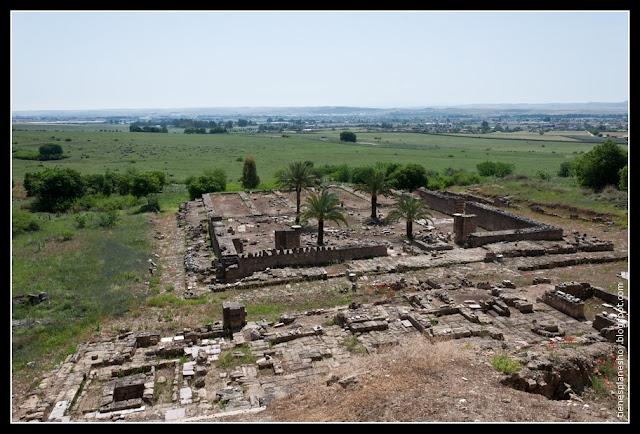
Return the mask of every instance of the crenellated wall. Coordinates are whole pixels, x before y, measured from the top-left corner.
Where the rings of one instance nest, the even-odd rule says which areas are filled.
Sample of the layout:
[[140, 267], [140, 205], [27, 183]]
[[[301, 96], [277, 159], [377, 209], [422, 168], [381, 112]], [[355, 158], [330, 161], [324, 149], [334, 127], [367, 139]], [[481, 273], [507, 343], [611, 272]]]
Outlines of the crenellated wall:
[[[218, 278], [225, 282], [230, 282], [248, 276], [257, 271], [261, 271], [267, 268], [279, 268], [291, 266], [314, 266], [342, 262], [357, 259], [364, 259], [387, 255], [387, 246], [375, 244], [341, 247], [328, 246], [320, 247], [303, 247], [291, 249], [272, 250], [264, 250], [253, 253], [243, 253], [238, 250], [237, 239], [230, 235], [220, 217], [215, 215], [212, 209], [207, 214], [207, 224], [212, 248], [217, 257], [218, 265]], [[205, 210], [207, 206], [205, 202]]]
[[387, 255], [387, 248], [383, 245], [366, 245], [364, 246], [338, 247], [331, 246], [315, 247], [303, 247], [294, 249], [272, 250], [264, 250], [254, 253], [246, 253], [238, 256], [237, 267], [229, 267], [225, 270], [224, 281], [230, 281], [251, 275], [253, 272], [265, 270], [267, 268], [276, 268], [302, 266], [315, 266], [348, 261], [358, 259], [365, 259]]

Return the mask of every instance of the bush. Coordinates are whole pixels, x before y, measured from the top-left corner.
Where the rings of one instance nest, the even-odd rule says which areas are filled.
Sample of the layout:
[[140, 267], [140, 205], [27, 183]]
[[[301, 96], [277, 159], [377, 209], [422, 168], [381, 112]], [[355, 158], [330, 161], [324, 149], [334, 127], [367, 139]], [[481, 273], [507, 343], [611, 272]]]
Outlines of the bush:
[[519, 371], [521, 367], [520, 363], [509, 356], [505, 354], [497, 354], [491, 358], [491, 365], [497, 370], [505, 374], [512, 374]]
[[619, 178], [618, 189], [626, 191], [628, 188], [628, 167], [626, 164], [619, 172]]
[[26, 232], [34, 232], [40, 230], [40, 225], [37, 220], [35, 216], [30, 213], [18, 210], [14, 210], [12, 214], [12, 232], [13, 236]]
[[349, 183], [347, 182], [351, 182], [352, 178], [352, 170], [348, 165], [344, 164], [339, 166], [338, 166], [334, 173], [333, 178], [335, 181]]
[[493, 176], [497, 177], [502, 178], [512, 173], [515, 165], [502, 162], [498, 162], [486, 161], [477, 165], [477, 170], [481, 176]]
[[157, 213], [161, 211], [161, 209], [158, 197], [155, 195], [151, 195], [147, 196], [147, 203], [144, 205], [140, 207], [140, 212], [153, 212]]
[[620, 179], [620, 171], [627, 163], [627, 156], [620, 146], [609, 139], [581, 156], [576, 160], [575, 171], [580, 185], [598, 190], [607, 185], [619, 185]]
[[28, 196], [34, 196], [37, 198], [36, 207], [41, 210], [51, 212], [63, 212], [70, 208], [76, 198], [83, 196], [86, 190], [86, 185], [84, 179], [80, 173], [71, 169], [67, 169], [51, 168], [41, 172], [25, 174], [24, 185]]
[[260, 179], [257, 173], [256, 163], [254, 158], [250, 156], [247, 156], [244, 161], [242, 176], [240, 180], [242, 185], [246, 189], [253, 189], [257, 187], [260, 183]]
[[114, 210], [111, 210], [106, 212], [99, 215], [98, 223], [99, 227], [108, 228], [114, 227], [119, 219], [118, 212]]
[[419, 187], [425, 186], [427, 183], [426, 171], [424, 167], [418, 164], [412, 163], [402, 167], [396, 167], [394, 171], [389, 175], [390, 179], [396, 189], [412, 191]]
[[89, 215], [85, 213], [80, 213], [82, 214], [77, 214], [73, 217], [76, 223], [76, 227], [80, 229], [85, 228], [87, 225], [89, 221]]
[[356, 142], [356, 134], [352, 132], [348, 131], [344, 131], [340, 133], [340, 141], [351, 142]]
[[365, 166], [361, 167], [357, 167], [352, 169], [351, 174], [351, 182], [355, 184], [365, 184], [370, 175], [375, 169], [369, 166]]
[[63, 150], [61, 146], [57, 144], [44, 144], [39, 147], [40, 160], [46, 161], [49, 160], [57, 160], [63, 158]]
[[154, 171], [152, 172], [146, 172], [138, 174], [133, 177], [131, 188], [131, 194], [138, 198], [152, 194], [161, 192], [163, 187], [166, 183], [166, 178], [164, 172]]
[[573, 162], [567, 161], [562, 163], [561, 164], [558, 173], [559, 178], [560, 177], [568, 177], [573, 176], [574, 173]]
[[203, 176], [187, 178], [186, 183], [191, 200], [201, 197], [204, 193], [218, 192], [226, 190], [226, 174], [222, 169], [217, 169], [210, 172], [206, 172]]
[[71, 230], [64, 230], [59, 238], [59, 241], [68, 241], [72, 239], [74, 234]]
[[536, 177], [541, 180], [546, 181], [550, 180], [551, 178], [551, 176], [547, 171], [539, 170], [536, 173]]

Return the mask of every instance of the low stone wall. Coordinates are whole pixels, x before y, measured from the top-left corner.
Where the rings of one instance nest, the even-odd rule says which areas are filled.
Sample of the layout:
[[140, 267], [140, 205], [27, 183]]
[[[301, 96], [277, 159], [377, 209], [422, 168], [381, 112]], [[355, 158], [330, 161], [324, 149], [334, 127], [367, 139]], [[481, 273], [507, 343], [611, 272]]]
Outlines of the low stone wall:
[[465, 203], [465, 213], [476, 215], [476, 225], [489, 231], [498, 231], [529, 228], [541, 225], [540, 223], [528, 218], [524, 217], [481, 203], [469, 201]]
[[628, 299], [625, 297], [619, 297], [616, 294], [608, 292], [602, 288], [596, 287], [592, 287], [594, 296], [604, 301], [605, 302], [628, 311]]
[[585, 319], [585, 305], [583, 301], [578, 298], [557, 290], [552, 290], [547, 292], [541, 297], [541, 301], [558, 310], [576, 319]]
[[474, 232], [468, 235], [465, 245], [465, 247], [478, 247], [487, 244], [501, 242], [508, 242], [530, 240], [563, 240], [563, 229], [546, 225], [539, 226], [522, 229]]
[[224, 271], [224, 281], [231, 281], [248, 276], [257, 271], [261, 271], [267, 268], [278, 268], [294, 266], [324, 265], [358, 259], [365, 259], [387, 255], [387, 248], [383, 245], [369, 245], [365, 246], [341, 247], [306, 247], [294, 249], [274, 250], [265, 250], [255, 253], [242, 254], [238, 256], [237, 266], [227, 267]]
[[456, 196], [449, 194], [428, 190], [422, 186], [414, 192], [423, 200], [427, 206], [432, 209], [442, 213], [451, 215], [457, 212], [455, 205], [456, 203]]
[[[463, 212], [469, 215], [473, 215], [476, 226], [486, 230], [472, 233], [466, 236], [465, 247], [476, 247], [491, 243], [530, 240], [563, 240], [563, 232], [561, 228], [540, 223], [534, 220], [508, 212], [478, 201], [471, 201], [464, 195], [432, 191], [422, 187], [415, 192], [425, 203], [431, 209], [450, 215]], [[460, 201], [464, 201], [463, 211], [460, 210], [461, 206]]]

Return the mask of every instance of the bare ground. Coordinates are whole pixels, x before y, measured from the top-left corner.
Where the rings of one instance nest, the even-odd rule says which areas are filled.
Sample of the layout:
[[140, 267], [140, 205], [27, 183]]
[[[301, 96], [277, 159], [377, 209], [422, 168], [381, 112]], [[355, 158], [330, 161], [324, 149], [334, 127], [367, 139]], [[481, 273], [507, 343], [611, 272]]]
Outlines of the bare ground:
[[472, 345], [453, 341], [431, 344], [419, 338], [379, 354], [361, 357], [350, 366], [337, 373], [339, 377], [360, 372], [358, 385], [345, 388], [337, 384], [329, 386], [321, 382], [315, 387], [306, 387], [290, 396], [271, 403], [266, 411], [243, 419], [248, 420], [289, 421], [535, 421], [592, 421], [615, 420], [615, 409], [612, 399], [589, 398], [583, 395], [584, 402], [550, 400], [544, 397], [515, 390], [500, 384], [501, 375], [490, 366], [487, 352]]

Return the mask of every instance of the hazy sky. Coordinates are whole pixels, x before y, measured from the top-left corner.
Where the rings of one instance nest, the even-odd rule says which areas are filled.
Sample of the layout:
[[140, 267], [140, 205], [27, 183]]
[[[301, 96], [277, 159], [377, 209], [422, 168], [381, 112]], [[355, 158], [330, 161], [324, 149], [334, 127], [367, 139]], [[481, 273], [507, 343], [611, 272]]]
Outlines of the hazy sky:
[[341, 105], [379, 107], [484, 103], [613, 102], [628, 100], [628, 12], [509, 13], [474, 12], [273, 12], [12, 12], [12, 106], [14, 110], [47, 109], [144, 108], [239, 106], [290, 106]]

